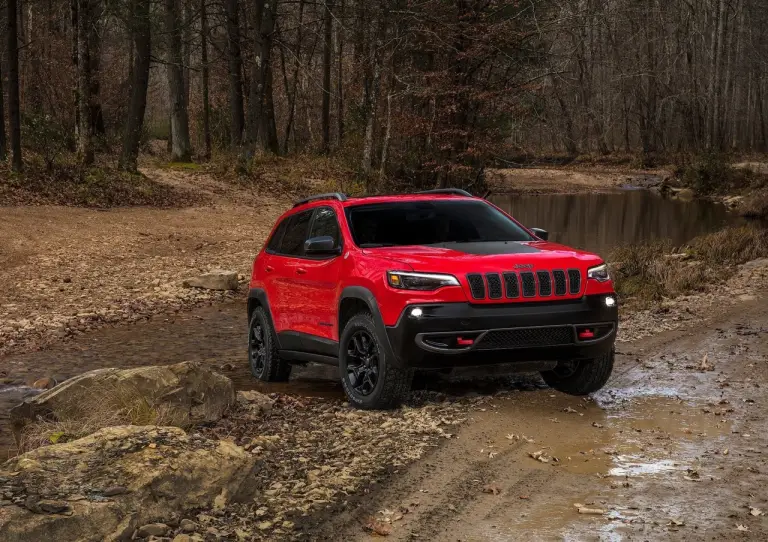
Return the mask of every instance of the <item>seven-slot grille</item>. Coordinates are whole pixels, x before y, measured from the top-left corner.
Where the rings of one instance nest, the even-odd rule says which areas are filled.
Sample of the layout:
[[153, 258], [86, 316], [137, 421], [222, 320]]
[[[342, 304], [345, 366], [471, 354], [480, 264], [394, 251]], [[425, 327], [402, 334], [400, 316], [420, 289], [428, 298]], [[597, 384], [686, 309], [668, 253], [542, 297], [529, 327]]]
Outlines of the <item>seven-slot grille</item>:
[[581, 290], [581, 272], [577, 269], [547, 271], [543, 270], [535, 272], [527, 271], [522, 272], [488, 273], [484, 275], [479, 273], [468, 274], [467, 278], [473, 299], [501, 299], [505, 297], [509, 299], [541, 297], [562, 296], [567, 294], [578, 295]]

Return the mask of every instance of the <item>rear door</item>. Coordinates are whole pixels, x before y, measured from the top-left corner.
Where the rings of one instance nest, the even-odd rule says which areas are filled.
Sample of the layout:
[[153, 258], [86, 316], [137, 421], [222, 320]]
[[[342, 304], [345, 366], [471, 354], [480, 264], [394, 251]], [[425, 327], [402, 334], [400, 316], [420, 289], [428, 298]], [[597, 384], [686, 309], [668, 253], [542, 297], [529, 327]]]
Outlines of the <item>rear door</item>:
[[302, 307], [305, 312], [305, 327], [308, 333], [323, 340], [316, 344], [311, 344], [311, 350], [320, 353], [327, 353], [328, 341], [333, 340], [337, 337], [337, 313], [339, 289], [339, 282], [343, 260], [341, 256], [342, 242], [337, 214], [331, 206], [316, 207], [308, 238], [327, 236], [333, 237], [337, 254], [312, 257], [305, 255], [300, 268], [301, 273], [297, 278], [303, 300]]

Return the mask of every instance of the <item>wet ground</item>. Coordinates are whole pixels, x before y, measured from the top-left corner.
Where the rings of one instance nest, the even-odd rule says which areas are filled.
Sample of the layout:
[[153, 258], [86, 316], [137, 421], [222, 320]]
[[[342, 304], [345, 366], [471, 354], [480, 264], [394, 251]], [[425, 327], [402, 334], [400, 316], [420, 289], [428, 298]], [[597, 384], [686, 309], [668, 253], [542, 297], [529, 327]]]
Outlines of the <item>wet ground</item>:
[[491, 541], [526, 540], [765, 540], [768, 535], [768, 470], [768, 425], [763, 387], [768, 375], [768, 321], [764, 307], [753, 302], [721, 316], [697, 329], [667, 333], [639, 343], [622, 345], [613, 379], [603, 391], [588, 399], [571, 397], [544, 389], [496, 393], [490, 405], [475, 411], [456, 437], [358, 507], [352, 507], [328, 526], [326, 539], [369, 540], [359, 525], [370, 515], [391, 524], [390, 540]]

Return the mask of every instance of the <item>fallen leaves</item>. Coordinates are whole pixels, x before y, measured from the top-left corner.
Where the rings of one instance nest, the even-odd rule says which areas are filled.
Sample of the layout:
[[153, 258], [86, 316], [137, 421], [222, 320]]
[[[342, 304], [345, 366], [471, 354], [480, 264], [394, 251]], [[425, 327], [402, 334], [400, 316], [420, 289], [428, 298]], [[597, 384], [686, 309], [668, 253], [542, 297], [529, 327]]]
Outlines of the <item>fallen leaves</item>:
[[498, 495], [502, 492], [499, 486], [494, 483], [492, 483], [484, 486], [482, 490], [483, 493]]
[[363, 530], [379, 536], [387, 536], [391, 534], [391, 526], [379, 521], [375, 517], [370, 517], [363, 523]]
[[714, 369], [714, 365], [708, 361], [708, 354], [705, 354], [698, 366], [698, 370], [701, 371], [713, 371]]
[[750, 514], [753, 516], [759, 516], [764, 515], [764, 512], [758, 508], [754, 507], [750, 507]]
[[585, 505], [581, 503], [574, 503], [573, 505], [577, 510], [579, 514], [590, 515], [602, 515], [606, 513], [606, 510], [599, 508], [593, 508]]
[[545, 455], [543, 450], [539, 450], [539, 451], [529, 453], [529, 456], [534, 459], [543, 463], [549, 463], [550, 459]]
[[746, 526], [742, 524], [737, 524], [736, 526], [736, 530], [739, 531], [745, 532], [749, 531], [749, 528]]

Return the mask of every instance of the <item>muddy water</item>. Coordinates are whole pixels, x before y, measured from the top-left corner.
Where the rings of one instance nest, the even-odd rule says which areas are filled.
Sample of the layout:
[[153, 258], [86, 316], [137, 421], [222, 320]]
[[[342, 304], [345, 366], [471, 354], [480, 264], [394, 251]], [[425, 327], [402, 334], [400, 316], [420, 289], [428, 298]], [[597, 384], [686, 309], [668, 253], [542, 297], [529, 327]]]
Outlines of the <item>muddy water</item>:
[[676, 199], [663, 198], [647, 190], [619, 190], [609, 193], [560, 195], [522, 195], [500, 194], [492, 195], [489, 199], [529, 227], [539, 227], [549, 231], [551, 240], [580, 248], [605, 254], [618, 245], [641, 242], [652, 239], [671, 239], [675, 245], [680, 245], [699, 235], [717, 230], [728, 224], [738, 223], [741, 219], [726, 210], [725, 206], [707, 201], [684, 202]]

